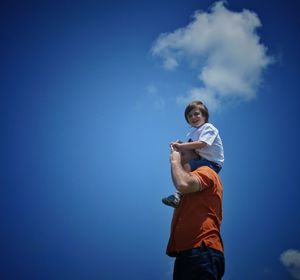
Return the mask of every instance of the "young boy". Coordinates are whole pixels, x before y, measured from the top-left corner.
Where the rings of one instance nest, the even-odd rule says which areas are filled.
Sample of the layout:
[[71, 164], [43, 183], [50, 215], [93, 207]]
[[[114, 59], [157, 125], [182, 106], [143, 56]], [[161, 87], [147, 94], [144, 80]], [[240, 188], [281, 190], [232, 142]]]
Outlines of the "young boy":
[[[217, 173], [219, 173], [224, 163], [224, 156], [223, 145], [217, 129], [210, 123], [208, 123], [209, 115], [207, 107], [200, 101], [193, 101], [185, 108], [185, 120], [194, 128], [187, 136], [188, 141], [184, 143], [178, 141], [171, 143], [172, 146], [183, 154], [183, 161], [182, 163], [186, 171], [193, 171], [202, 166], [207, 166], [213, 169]], [[167, 197], [162, 199], [162, 202], [167, 205], [176, 208], [178, 207], [182, 196], [178, 191], [176, 193]]]

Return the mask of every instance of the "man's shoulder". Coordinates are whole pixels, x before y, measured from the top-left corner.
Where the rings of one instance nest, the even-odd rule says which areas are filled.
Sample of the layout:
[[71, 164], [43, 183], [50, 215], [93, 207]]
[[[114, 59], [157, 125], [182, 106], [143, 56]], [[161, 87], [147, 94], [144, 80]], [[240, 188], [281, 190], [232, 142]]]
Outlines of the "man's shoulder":
[[211, 168], [207, 166], [201, 166], [195, 170], [196, 172], [206, 174], [213, 176], [215, 176], [219, 177], [219, 175]]
[[207, 166], [202, 166], [193, 171], [192, 173], [202, 180], [208, 182], [206, 183], [210, 182], [214, 184], [219, 184], [221, 181], [219, 175], [211, 168]]

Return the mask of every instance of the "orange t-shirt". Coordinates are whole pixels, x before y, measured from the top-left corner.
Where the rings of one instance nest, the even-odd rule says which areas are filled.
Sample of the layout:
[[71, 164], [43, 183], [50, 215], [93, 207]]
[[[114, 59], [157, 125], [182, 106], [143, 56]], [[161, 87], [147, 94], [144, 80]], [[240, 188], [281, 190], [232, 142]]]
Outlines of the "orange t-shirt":
[[224, 252], [223, 244], [220, 232], [220, 228], [222, 219], [222, 201], [223, 191], [222, 184], [218, 175], [210, 168], [204, 165], [191, 173], [198, 177], [201, 184], [202, 190], [194, 193], [184, 194], [181, 200], [179, 207], [174, 210], [173, 219], [172, 219], [170, 239], [167, 248], [167, 254], [170, 256], [175, 256], [177, 252], [179, 252], [199, 247], [204, 243], [208, 247]]

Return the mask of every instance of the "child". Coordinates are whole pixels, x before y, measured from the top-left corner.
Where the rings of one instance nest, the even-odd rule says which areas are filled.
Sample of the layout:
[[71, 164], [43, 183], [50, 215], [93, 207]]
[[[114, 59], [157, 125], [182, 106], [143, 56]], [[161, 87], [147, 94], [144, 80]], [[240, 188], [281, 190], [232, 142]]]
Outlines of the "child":
[[[187, 136], [188, 141], [184, 143], [177, 141], [170, 144], [182, 153], [182, 162], [184, 169], [188, 172], [196, 170], [199, 166], [207, 166], [213, 169], [217, 173], [219, 173], [224, 163], [224, 154], [222, 142], [217, 129], [212, 124], [208, 123], [209, 115], [207, 107], [200, 101], [193, 101], [185, 108], [185, 120], [194, 128]], [[167, 197], [162, 199], [162, 202], [167, 205], [176, 208], [178, 207], [182, 196], [178, 191], [176, 193]]]

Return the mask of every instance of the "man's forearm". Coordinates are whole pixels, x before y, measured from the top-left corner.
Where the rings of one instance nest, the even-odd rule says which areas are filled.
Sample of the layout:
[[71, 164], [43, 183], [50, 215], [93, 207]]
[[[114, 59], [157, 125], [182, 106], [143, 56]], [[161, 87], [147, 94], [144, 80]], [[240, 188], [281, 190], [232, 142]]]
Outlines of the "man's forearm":
[[185, 175], [185, 172], [182, 167], [181, 163], [180, 163], [176, 161], [171, 161], [171, 170], [172, 180], [174, 185], [176, 189], [180, 191], [180, 186], [184, 185], [185, 184], [185, 180], [183, 179]]

